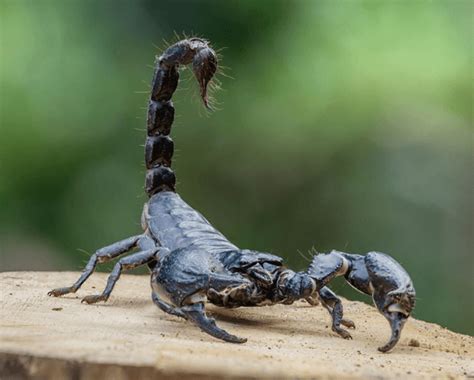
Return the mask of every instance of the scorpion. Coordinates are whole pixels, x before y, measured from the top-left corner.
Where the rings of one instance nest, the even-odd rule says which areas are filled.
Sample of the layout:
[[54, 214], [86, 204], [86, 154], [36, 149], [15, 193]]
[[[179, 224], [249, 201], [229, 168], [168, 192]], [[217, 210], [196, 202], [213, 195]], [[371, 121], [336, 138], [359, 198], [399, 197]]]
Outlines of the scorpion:
[[387, 254], [373, 251], [365, 255], [347, 253], [334, 250], [326, 254], [315, 254], [307, 270], [296, 272], [286, 267], [281, 257], [269, 253], [239, 248], [228, 240], [203, 216], [186, 203], [176, 192], [176, 178], [171, 166], [174, 148], [170, 134], [175, 112], [171, 98], [178, 85], [180, 66], [190, 65], [199, 86], [200, 95], [205, 107], [209, 109], [208, 87], [218, 67], [218, 56], [207, 40], [200, 38], [186, 38], [170, 46], [156, 59], [147, 113], [147, 133], [145, 147], [146, 178], [145, 189], [149, 199], [144, 205], [141, 220], [143, 233], [122, 240], [97, 250], [90, 258], [77, 281], [71, 286], [51, 290], [48, 295], [56, 297], [76, 292], [92, 273], [98, 264], [107, 262], [135, 249], [137, 252], [119, 259], [108, 278], [105, 288], [101, 294], [88, 295], [81, 300], [88, 304], [107, 301], [122, 271], [147, 265], [151, 273], [152, 300], [162, 311], [189, 321], [213, 337], [232, 343], [245, 343], [247, 339], [233, 335], [218, 326], [213, 318], [206, 314], [205, 306], [208, 302], [224, 308], [250, 307], [283, 304], [288, 305], [302, 299], [313, 305], [322, 304], [330, 313], [332, 330], [346, 340], [352, 338], [348, 330], [341, 327], [356, 328], [351, 320], [343, 318], [343, 306], [341, 300], [327, 285], [334, 277], [341, 276], [355, 289], [372, 297], [377, 310], [388, 320], [391, 330], [389, 341], [377, 349], [382, 352], [390, 351], [399, 341], [403, 327], [415, 305], [415, 289], [409, 276], [400, 264]]

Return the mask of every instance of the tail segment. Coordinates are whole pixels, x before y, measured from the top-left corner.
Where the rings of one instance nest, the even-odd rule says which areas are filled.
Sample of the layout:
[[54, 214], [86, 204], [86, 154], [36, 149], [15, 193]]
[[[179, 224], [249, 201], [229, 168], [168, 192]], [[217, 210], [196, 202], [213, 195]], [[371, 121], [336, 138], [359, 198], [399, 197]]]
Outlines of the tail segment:
[[180, 65], [186, 65], [192, 63], [192, 69], [200, 87], [200, 94], [205, 106], [209, 108], [208, 102], [207, 89], [209, 83], [217, 69], [217, 58], [215, 53], [205, 40], [197, 38], [190, 38], [178, 42], [166, 49], [162, 55], [156, 58], [154, 75], [152, 83], [152, 89], [148, 108], [147, 127], [147, 136], [145, 146], [145, 161], [147, 170], [145, 188], [149, 197], [160, 191], [175, 191], [176, 178], [171, 166], [174, 149], [174, 142], [169, 136], [174, 118], [174, 108], [171, 98], [177, 87], [179, 76], [178, 69]]

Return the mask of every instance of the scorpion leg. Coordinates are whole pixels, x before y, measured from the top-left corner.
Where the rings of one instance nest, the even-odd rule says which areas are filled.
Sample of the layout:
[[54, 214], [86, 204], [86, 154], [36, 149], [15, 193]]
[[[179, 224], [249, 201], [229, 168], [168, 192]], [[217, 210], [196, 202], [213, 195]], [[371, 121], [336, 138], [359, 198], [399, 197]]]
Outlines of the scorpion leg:
[[320, 301], [319, 300], [319, 296], [317, 295], [311, 295], [305, 299], [311, 306], [315, 306], [319, 305]]
[[[154, 295], [153, 299], [159, 308], [168, 313], [182, 317], [194, 323], [203, 331], [218, 339], [234, 343], [243, 343], [247, 340], [236, 336], [227, 332], [216, 325], [215, 320], [207, 316], [205, 312], [204, 304], [207, 300], [220, 306], [234, 307], [232, 296], [240, 298], [242, 294], [251, 294], [253, 283], [241, 275], [220, 270], [216, 273], [211, 271], [205, 273], [200, 265], [202, 259], [202, 255], [193, 255], [193, 251], [186, 256], [186, 252], [177, 249], [160, 259], [161, 265], [155, 268], [151, 281]], [[170, 305], [159, 298], [162, 293], [171, 300]], [[183, 266], [185, 262], [189, 263], [188, 267]]]
[[241, 338], [231, 334], [220, 328], [216, 324], [214, 319], [207, 317], [205, 312], [204, 303], [200, 302], [181, 307], [181, 309], [189, 320], [193, 321], [201, 330], [207, 333], [216, 338], [232, 343], [244, 343], [248, 340], [245, 338]]
[[48, 292], [48, 295], [58, 297], [70, 293], [75, 293], [89, 277], [93, 272], [98, 262], [99, 263], [103, 263], [115, 258], [135, 248], [139, 241], [144, 235], [137, 235], [117, 242], [97, 250], [90, 258], [80, 277], [72, 286], [54, 289]]
[[343, 308], [341, 300], [337, 296], [334, 292], [327, 287], [324, 287], [319, 290], [319, 294], [322, 305], [327, 309], [330, 314], [332, 318], [332, 330], [341, 336], [346, 339], [352, 339], [350, 333], [346, 330], [340, 327], [341, 324], [349, 328], [355, 328], [355, 324], [350, 320], [343, 318]]
[[[213, 273], [209, 278], [209, 287], [207, 291], [208, 297], [217, 297], [219, 304], [230, 307], [242, 304], [251, 299], [253, 295], [258, 293], [254, 283], [239, 274], [233, 273], [227, 273]], [[195, 302], [190, 305], [182, 306], [181, 310], [186, 314], [187, 318], [197, 324], [200, 329], [209, 334], [219, 339], [233, 343], [245, 343], [248, 339], [238, 337], [227, 332], [217, 326], [214, 319], [206, 316], [203, 302]]]
[[229, 333], [217, 326], [214, 319], [207, 316], [205, 312], [204, 302], [205, 298], [199, 295], [204, 291], [208, 292], [206, 296], [211, 297], [211, 303], [217, 300], [219, 305], [231, 307], [239, 304], [246, 299], [249, 299], [254, 292], [255, 288], [255, 284], [239, 274], [222, 272], [218, 273], [213, 272], [209, 277], [206, 289], [194, 293], [184, 300], [184, 305], [179, 309], [185, 314], [185, 318], [193, 322], [203, 331], [219, 339], [232, 343], [245, 343], [248, 339], [238, 337]]
[[118, 261], [114, 267], [109, 277], [105, 288], [102, 294], [96, 295], [89, 295], [83, 298], [81, 302], [84, 302], [89, 304], [94, 303], [101, 301], [107, 301], [113, 289], [121, 274], [122, 270], [126, 270], [135, 268], [139, 266], [147, 264], [151, 261], [156, 260], [156, 255], [159, 251], [159, 248], [155, 248], [149, 250], [138, 252], [131, 255], [123, 258]]
[[180, 309], [173, 306], [164, 301], [154, 292], [152, 292], [152, 299], [155, 304], [164, 312], [169, 314], [187, 319], [187, 317], [185, 313], [181, 310]]
[[317, 296], [322, 304], [329, 312], [332, 318], [332, 330], [345, 339], [351, 339], [351, 335], [344, 329], [340, 327], [341, 324], [347, 327], [355, 327], [354, 323], [349, 320], [343, 319], [343, 309], [341, 301], [330, 289], [324, 286], [318, 290], [318, 284], [311, 276], [303, 272], [296, 272], [286, 269], [280, 273], [276, 282], [276, 291], [274, 295], [273, 301], [277, 303], [290, 304], [299, 299], [304, 299], [308, 302], [313, 305], [317, 304]]

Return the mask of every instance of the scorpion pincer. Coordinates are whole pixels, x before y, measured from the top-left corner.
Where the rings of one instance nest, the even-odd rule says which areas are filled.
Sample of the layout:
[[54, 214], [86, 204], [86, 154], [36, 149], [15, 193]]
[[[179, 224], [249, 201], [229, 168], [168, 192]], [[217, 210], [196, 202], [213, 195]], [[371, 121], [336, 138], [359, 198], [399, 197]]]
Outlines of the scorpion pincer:
[[199, 85], [200, 94], [205, 106], [209, 107], [207, 89], [217, 69], [218, 63], [217, 55], [205, 39], [191, 38], [177, 42], [165, 50], [156, 60], [148, 108], [145, 150], [146, 176], [145, 189], [149, 199], [145, 204], [142, 215], [143, 232], [100, 249], [92, 255], [78, 280], [71, 286], [52, 290], [47, 294], [55, 296], [76, 292], [92, 273], [98, 263], [107, 262], [135, 249], [137, 252], [119, 259], [109, 277], [102, 294], [86, 296], [82, 301], [90, 304], [108, 299], [122, 271], [144, 265], [148, 266], [151, 272], [152, 301], [164, 312], [186, 319], [214, 337], [233, 343], [244, 343], [246, 339], [235, 336], [217, 326], [214, 320], [206, 315], [205, 306], [207, 302], [226, 308], [287, 304], [303, 299], [313, 305], [319, 302], [331, 313], [332, 331], [347, 339], [352, 337], [344, 327], [354, 328], [354, 322], [344, 318], [341, 300], [326, 286], [334, 277], [343, 276], [350, 285], [373, 298], [376, 307], [389, 322], [392, 334], [388, 343], [378, 349], [383, 352], [391, 350], [399, 340], [402, 329], [415, 304], [415, 291], [409, 275], [394, 259], [383, 253], [373, 252], [363, 255], [333, 251], [327, 254], [316, 254], [306, 271], [295, 272], [283, 266], [283, 259], [273, 254], [238, 248], [228, 240], [199, 213], [187, 204], [176, 192], [176, 179], [172, 167], [174, 144], [170, 134], [175, 112], [171, 98], [177, 87], [180, 65], [190, 65]]

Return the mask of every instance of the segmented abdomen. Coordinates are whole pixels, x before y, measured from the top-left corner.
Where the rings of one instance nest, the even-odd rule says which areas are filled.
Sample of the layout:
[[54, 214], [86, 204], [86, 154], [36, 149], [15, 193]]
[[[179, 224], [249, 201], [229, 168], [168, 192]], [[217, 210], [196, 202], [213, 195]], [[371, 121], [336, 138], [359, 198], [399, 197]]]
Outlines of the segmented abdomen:
[[156, 194], [149, 200], [147, 213], [145, 215], [148, 227], [153, 237], [159, 241], [160, 245], [172, 251], [177, 249], [190, 247], [201, 248], [206, 252], [211, 254], [239, 249], [231, 243], [217, 230], [199, 213], [182, 200], [180, 196], [174, 192], [168, 191], [164, 191]]

